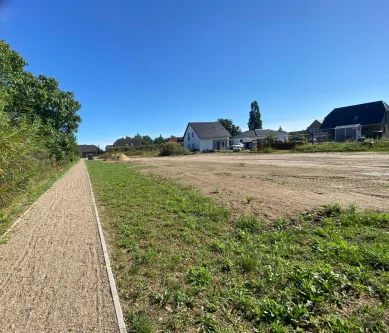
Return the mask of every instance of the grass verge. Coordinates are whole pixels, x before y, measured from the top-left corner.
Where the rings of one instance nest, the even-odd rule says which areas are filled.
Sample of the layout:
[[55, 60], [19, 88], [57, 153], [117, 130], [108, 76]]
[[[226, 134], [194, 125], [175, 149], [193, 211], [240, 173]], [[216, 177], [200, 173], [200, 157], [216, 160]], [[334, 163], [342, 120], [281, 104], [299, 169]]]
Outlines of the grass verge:
[[231, 221], [229, 211], [189, 187], [178, 185], [161, 177], [141, 175], [138, 168], [128, 163], [105, 163], [90, 160], [87, 164], [101, 211], [103, 223], [113, 234], [110, 245], [114, 271], [126, 319], [130, 332], [325, 332], [389, 332], [388, 302], [389, 298], [389, 213], [358, 211], [354, 207], [342, 208], [336, 205], [291, 219], [282, 219], [269, 223], [252, 216], [243, 216], [236, 221]]
[[389, 152], [389, 140], [380, 140], [373, 143], [367, 142], [331, 142], [316, 144], [308, 144], [296, 146], [295, 151], [303, 153], [324, 152]]
[[25, 190], [14, 197], [11, 203], [6, 207], [0, 208], [0, 238], [17, 218], [25, 211], [48, 189], [74, 164], [70, 163], [63, 168], [59, 171], [51, 170], [42, 175], [36, 177], [27, 184]]

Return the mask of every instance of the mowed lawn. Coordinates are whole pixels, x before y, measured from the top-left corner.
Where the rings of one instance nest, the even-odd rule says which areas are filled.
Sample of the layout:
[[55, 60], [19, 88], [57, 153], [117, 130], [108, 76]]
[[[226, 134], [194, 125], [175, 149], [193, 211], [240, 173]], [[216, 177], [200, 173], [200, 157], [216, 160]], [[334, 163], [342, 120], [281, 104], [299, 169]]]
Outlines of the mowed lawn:
[[139, 174], [139, 168], [128, 163], [106, 163], [90, 160], [87, 163], [104, 226], [109, 235], [113, 267], [129, 332], [389, 332], [389, 213], [359, 211], [354, 207], [341, 208], [336, 205], [328, 205], [320, 211], [266, 223], [253, 216], [243, 216], [233, 221], [229, 211], [190, 187], [186, 187], [160, 177]]

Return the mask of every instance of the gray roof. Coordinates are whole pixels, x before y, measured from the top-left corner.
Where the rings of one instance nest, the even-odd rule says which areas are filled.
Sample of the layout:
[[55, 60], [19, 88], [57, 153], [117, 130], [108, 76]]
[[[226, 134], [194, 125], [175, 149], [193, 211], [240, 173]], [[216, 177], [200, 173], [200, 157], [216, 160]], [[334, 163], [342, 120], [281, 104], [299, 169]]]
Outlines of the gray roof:
[[226, 130], [220, 122], [190, 122], [187, 127], [186, 132], [189, 126], [190, 125], [193, 129], [200, 139], [208, 139], [221, 138], [230, 137], [230, 133]]
[[113, 145], [115, 147], [119, 147], [136, 146], [140, 146], [140, 142], [138, 140], [128, 137], [124, 138], [121, 138], [115, 141]]
[[78, 147], [81, 153], [97, 153], [98, 151], [98, 147], [94, 145], [78, 145]]
[[283, 134], [287, 135], [287, 133], [268, 129], [257, 129], [250, 131], [246, 131], [233, 137], [232, 139], [237, 139], [249, 137], [257, 138], [260, 137], [265, 137], [270, 134], [276, 135]]
[[231, 138], [233, 139], [237, 139], [250, 137], [254, 137], [258, 136], [256, 135], [254, 130], [250, 131], [246, 131], [239, 134]]
[[389, 111], [389, 106], [385, 102], [381, 101], [375, 101], [377, 102], [366, 103], [362, 104], [336, 108], [326, 116], [320, 128], [323, 129], [331, 129], [339, 126], [356, 124], [367, 125], [379, 124], [383, 121], [384, 117], [386, 111]]

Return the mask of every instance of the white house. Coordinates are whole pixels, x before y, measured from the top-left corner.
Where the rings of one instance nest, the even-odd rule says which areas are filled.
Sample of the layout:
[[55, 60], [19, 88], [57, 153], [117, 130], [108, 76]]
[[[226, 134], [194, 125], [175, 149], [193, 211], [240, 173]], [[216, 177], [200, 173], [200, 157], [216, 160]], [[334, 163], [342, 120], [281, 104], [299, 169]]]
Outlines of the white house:
[[247, 148], [254, 148], [256, 145], [258, 140], [264, 140], [270, 134], [274, 136], [276, 141], [287, 142], [289, 138], [288, 133], [266, 129], [257, 129], [250, 131], [246, 131], [231, 138], [230, 141], [230, 145], [235, 145], [239, 143], [245, 144]]
[[230, 135], [230, 133], [225, 129], [221, 123], [217, 122], [192, 122], [188, 124], [184, 136], [184, 147], [192, 151], [197, 150], [201, 151], [214, 149], [217, 150], [222, 150], [227, 148]]

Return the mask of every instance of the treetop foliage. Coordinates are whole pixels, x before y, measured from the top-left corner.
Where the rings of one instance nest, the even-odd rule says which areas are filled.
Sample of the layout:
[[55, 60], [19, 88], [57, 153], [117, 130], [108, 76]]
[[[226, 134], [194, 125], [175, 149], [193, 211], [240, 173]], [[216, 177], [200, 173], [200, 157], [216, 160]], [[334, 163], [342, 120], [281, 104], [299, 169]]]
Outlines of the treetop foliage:
[[225, 119], [221, 118], [217, 120], [223, 125], [223, 126], [230, 134], [232, 136], [238, 135], [238, 134], [242, 133], [242, 132], [239, 126], [234, 125], [231, 119]]
[[26, 60], [15, 51], [4, 41], [0, 39], [0, 96], [3, 106], [2, 111], [9, 115], [9, 119], [14, 122], [17, 127], [17, 119], [23, 119], [32, 125], [38, 121], [40, 125], [37, 133], [40, 138], [44, 138], [45, 147], [49, 155], [54, 157], [58, 160], [69, 158], [73, 158], [79, 154], [75, 134], [78, 129], [81, 118], [77, 113], [80, 109], [81, 105], [75, 98], [74, 94], [71, 92], [60, 90], [58, 81], [54, 78], [43, 75], [36, 76], [23, 68], [27, 65]]
[[260, 110], [257, 101], [253, 101], [251, 104], [251, 109], [249, 113], [249, 117], [248, 126], [249, 130], [262, 129], [262, 123]]

